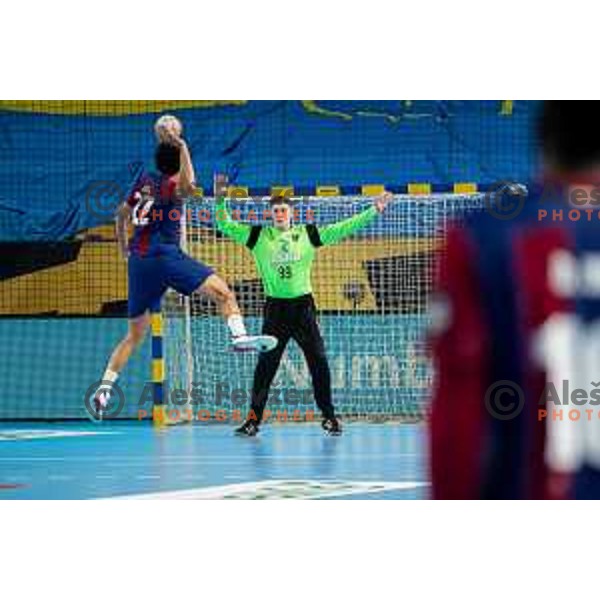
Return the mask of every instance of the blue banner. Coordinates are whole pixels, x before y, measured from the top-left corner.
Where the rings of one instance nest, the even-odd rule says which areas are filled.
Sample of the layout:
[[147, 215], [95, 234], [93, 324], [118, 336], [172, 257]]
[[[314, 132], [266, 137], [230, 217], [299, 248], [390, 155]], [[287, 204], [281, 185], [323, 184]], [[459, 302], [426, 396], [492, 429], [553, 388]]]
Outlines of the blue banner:
[[[265, 190], [274, 185], [291, 185], [300, 190], [319, 185], [358, 186], [365, 184], [395, 185], [410, 182], [427, 182], [434, 185], [458, 182], [490, 183], [505, 179], [529, 181], [534, 167], [530, 130], [537, 106], [533, 102], [421, 101], [233, 101], [226, 102], [173, 101], [174, 109], [166, 107], [182, 119], [200, 184], [209, 191], [214, 171], [225, 171], [240, 185]], [[112, 221], [115, 203], [126, 195], [140, 169], [152, 165], [154, 142], [152, 130], [158, 105], [130, 100], [130, 113], [123, 102], [108, 103], [103, 110], [97, 101], [64, 103], [64, 115], [60, 104], [47, 107], [48, 102], [32, 103], [27, 111], [16, 102], [0, 102], [0, 241], [65, 239], [84, 229]]]

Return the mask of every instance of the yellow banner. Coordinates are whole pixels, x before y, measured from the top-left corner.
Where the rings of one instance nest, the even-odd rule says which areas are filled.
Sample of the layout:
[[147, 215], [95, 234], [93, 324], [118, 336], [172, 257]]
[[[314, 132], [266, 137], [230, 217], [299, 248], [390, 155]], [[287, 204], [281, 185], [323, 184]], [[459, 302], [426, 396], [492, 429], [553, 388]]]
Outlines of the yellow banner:
[[191, 108], [213, 108], [225, 106], [240, 106], [245, 104], [249, 101], [235, 100], [0, 100], [0, 110], [14, 110], [24, 112], [70, 115], [80, 115], [84, 114], [96, 116], [110, 116], [151, 113], [158, 113], [173, 110]]

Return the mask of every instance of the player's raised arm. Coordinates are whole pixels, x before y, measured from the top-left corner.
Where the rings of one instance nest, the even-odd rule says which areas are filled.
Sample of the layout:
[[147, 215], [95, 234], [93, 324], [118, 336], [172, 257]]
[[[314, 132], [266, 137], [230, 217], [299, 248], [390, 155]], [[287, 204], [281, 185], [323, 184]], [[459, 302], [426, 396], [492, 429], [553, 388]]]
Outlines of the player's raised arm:
[[362, 228], [367, 226], [377, 215], [383, 213], [392, 196], [390, 192], [386, 192], [374, 199], [373, 206], [352, 217], [333, 224], [318, 228], [319, 237], [322, 245], [331, 245], [336, 243], [351, 235]]
[[191, 158], [191, 156], [185, 140], [180, 137], [179, 142], [181, 169], [179, 173], [178, 190], [182, 196], [190, 196], [196, 191], [195, 173]]
[[177, 118], [171, 115], [165, 115], [157, 121], [155, 128], [155, 134], [159, 143], [167, 143], [177, 147], [180, 153], [180, 168], [178, 176], [177, 191], [182, 198], [194, 194], [196, 187], [195, 171], [193, 165], [190, 152], [186, 142], [183, 137], [183, 125]]
[[193, 195], [196, 190], [195, 173], [190, 154], [187, 144], [182, 137], [173, 136], [169, 139], [169, 143], [179, 148], [180, 156], [180, 168], [177, 181], [177, 192], [180, 198], [184, 198]]
[[215, 222], [218, 229], [225, 235], [239, 244], [246, 245], [248, 241], [252, 227], [250, 225], [238, 222], [233, 220], [229, 211], [226, 200], [227, 180], [226, 176], [216, 174], [214, 180], [214, 194], [217, 201], [215, 209]]

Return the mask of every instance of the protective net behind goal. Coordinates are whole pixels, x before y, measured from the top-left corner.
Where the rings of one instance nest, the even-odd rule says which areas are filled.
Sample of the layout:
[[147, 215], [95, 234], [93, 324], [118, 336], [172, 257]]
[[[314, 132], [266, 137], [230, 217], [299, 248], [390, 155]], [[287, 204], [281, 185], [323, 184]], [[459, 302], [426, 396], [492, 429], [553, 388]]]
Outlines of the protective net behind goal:
[[[334, 400], [338, 413], [344, 417], [379, 419], [395, 418], [420, 419], [425, 414], [432, 375], [425, 346], [428, 323], [428, 295], [432, 287], [434, 254], [451, 220], [483, 207], [483, 194], [438, 194], [413, 196], [396, 195], [386, 212], [357, 233], [337, 244], [318, 249], [312, 279], [320, 326], [331, 368]], [[164, 339], [166, 371], [165, 399], [176, 417], [199, 420], [234, 420], [248, 414], [256, 355], [230, 352], [228, 330], [212, 303], [195, 294], [190, 299], [170, 291], [163, 303]], [[227, 239], [215, 228], [215, 206], [212, 197], [188, 202], [184, 227], [184, 247], [190, 255], [214, 267], [235, 292], [249, 331], [260, 332], [265, 295], [250, 250]], [[277, 420], [297, 420], [316, 412], [309, 373], [303, 355], [293, 340], [289, 342], [269, 396], [268, 408]], [[370, 205], [371, 199], [363, 197], [304, 198], [297, 206], [300, 225], [309, 220], [320, 226], [347, 219]], [[267, 200], [248, 199], [230, 203], [232, 215], [243, 222], [269, 225]]]

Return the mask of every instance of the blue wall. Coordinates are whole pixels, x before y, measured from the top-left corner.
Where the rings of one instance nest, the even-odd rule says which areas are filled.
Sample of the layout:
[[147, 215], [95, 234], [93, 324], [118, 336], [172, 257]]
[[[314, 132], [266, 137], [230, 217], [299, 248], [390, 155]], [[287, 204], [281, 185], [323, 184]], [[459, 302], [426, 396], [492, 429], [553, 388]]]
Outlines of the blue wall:
[[[315, 104], [298, 101], [252, 101], [239, 105], [190, 108], [174, 111], [183, 120], [201, 185], [209, 189], [214, 170], [227, 170], [241, 185], [267, 190], [271, 185], [294, 185], [298, 189], [319, 185], [359, 186], [367, 183], [402, 184], [410, 182], [428, 182], [439, 185], [467, 181], [485, 184], [504, 179], [527, 180], [535, 169], [530, 132], [537, 105], [531, 102], [515, 102], [511, 114], [502, 114], [500, 101], [320, 101]], [[61, 238], [85, 228], [112, 220], [111, 191], [101, 198], [103, 209], [90, 210], [86, 203], [99, 181], [113, 181], [124, 194], [143, 164], [150, 165], [153, 148], [152, 126], [157, 113], [128, 115], [44, 114], [9, 110], [0, 108], [0, 240]]]

